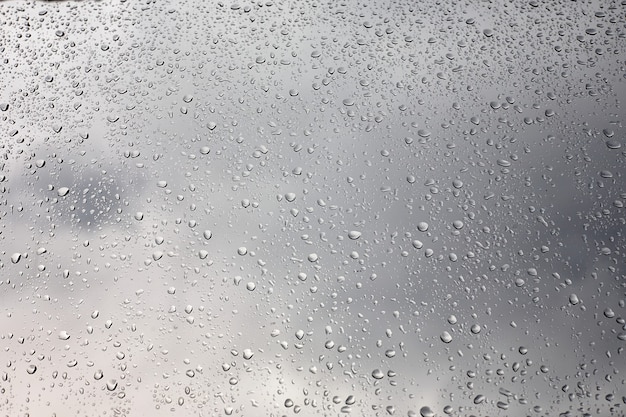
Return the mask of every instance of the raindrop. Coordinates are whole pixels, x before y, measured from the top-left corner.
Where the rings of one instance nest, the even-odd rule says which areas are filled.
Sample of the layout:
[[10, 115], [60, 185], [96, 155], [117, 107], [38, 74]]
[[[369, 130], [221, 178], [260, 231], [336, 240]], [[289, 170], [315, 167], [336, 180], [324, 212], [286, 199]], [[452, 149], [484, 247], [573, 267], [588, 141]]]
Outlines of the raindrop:
[[413, 240], [412, 242], [412, 246], [417, 249], [421, 249], [423, 247], [423, 243], [419, 240]]
[[474, 404], [480, 404], [485, 401], [485, 396], [481, 394], [480, 394], [476, 396], [475, 395], [474, 401], [473, 399]]
[[11, 256], [11, 261], [14, 265], [15, 264], [19, 263], [22, 257], [22, 254], [20, 253], [13, 253]]
[[430, 407], [426, 406], [422, 407], [419, 410], [421, 417], [434, 417], [435, 413], [434, 412]]
[[372, 377], [375, 379], [379, 380], [383, 378], [384, 377], [384, 373], [379, 369], [375, 369], [372, 373]]
[[361, 232], [357, 231], [350, 231], [348, 235], [351, 240], [356, 240], [360, 238], [361, 234]]

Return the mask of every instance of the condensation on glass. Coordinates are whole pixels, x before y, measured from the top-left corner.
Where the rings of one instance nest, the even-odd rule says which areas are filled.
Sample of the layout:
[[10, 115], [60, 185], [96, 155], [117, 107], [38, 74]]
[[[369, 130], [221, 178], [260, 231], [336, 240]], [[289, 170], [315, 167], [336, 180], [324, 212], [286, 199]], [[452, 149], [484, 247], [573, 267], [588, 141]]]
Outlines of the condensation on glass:
[[108, 1], [84, 2], [6, 1], [0, 6], [0, 414], [10, 416], [74, 415], [153, 416], [617, 416], [626, 414], [626, 210], [626, 153], [623, 100], [626, 96], [626, 1], [283, 1]]

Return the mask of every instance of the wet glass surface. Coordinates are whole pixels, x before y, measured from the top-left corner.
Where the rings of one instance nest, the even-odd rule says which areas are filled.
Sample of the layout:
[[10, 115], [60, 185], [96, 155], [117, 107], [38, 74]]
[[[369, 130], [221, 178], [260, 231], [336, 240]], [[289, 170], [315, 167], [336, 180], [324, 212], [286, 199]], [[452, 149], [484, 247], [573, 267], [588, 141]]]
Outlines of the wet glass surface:
[[0, 412], [7, 416], [345, 416], [618, 416], [626, 414], [626, 153], [623, 100], [626, 96], [626, 1], [243, 1], [111, 1], [81, 2], [8, 1], [0, 3]]

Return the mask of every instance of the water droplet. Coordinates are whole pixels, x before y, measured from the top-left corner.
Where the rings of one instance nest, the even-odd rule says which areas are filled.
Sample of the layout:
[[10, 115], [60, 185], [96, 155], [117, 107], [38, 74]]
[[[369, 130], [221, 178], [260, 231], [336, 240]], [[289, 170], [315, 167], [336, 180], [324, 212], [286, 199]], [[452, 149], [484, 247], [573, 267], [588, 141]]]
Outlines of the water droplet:
[[58, 196], [63, 197], [67, 195], [69, 193], [70, 189], [67, 187], [60, 187], [57, 192]]
[[422, 406], [419, 411], [421, 416], [422, 417], [434, 417], [435, 413], [434, 412], [431, 408], [427, 406]]
[[423, 243], [419, 240], [413, 240], [412, 242], [412, 246], [417, 249], [421, 249], [423, 247]]
[[11, 256], [11, 262], [14, 264], [18, 264], [22, 257], [22, 254], [20, 253], [13, 253]]
[[607, 148], [614, 150], [619, 149], [621, 148], [621, 144], [618, 140], [612, 139], [607, 141], [606, 140], [606, 144]]
[[509, 167], [511, 166], [511, 162], [503, 159], [498, 159], [497, 162], [498, 165], [502, 167]]
[[375, 379], [379, 380], [383, 378], [384, 377], [384, 373], [379, 369], [375, 369], [372, 373], [372, 377]]
[[350, 231], [348, 235], [351, 240], [356, 240], [360, 238], [361, 236], [361, 232], [352, 230], [354, 231]]
[[448, 343], [449, 343], [452, 341], [452, 337], [449, 332], [445, 331], [440, 335], [440, 337], [441, 341], [447, 344]]
[[252, 358], [254, 354], [252, 350], [250, 349], [244, 349], [243, 354], [244, 359], [248, 360]]

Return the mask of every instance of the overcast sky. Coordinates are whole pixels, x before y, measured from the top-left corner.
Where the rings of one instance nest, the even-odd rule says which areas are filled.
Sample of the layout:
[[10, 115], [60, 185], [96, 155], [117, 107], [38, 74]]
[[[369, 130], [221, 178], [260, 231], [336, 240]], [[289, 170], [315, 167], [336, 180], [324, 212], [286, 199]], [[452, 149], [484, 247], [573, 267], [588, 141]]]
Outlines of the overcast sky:
[[624, 6], [617, 2], [558, 3], [548, 2], [328, 2], [190, 2], [179, 4], [119, 1], [95, 2], [4, 2], [0, 8], [0, 71], [0, 268], [0, 338], [5, 366], [0, 372], [0, 415], [277, 415], [460, 415], [490, 416], [621, 415], [626, 405], [624, 385], [625, 302], [624, 243], [626, 193], [624, 131]]

